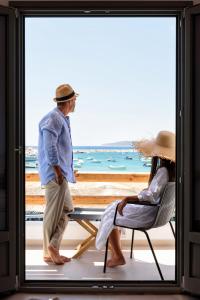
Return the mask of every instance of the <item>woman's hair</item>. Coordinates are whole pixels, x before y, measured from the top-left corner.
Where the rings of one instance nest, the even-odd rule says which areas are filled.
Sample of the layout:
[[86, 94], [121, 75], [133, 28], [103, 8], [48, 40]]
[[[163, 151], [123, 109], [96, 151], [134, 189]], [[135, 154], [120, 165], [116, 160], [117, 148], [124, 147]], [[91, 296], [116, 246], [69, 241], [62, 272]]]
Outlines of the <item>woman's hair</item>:
[[151, 166], [151, 170], [149, 180], [149, 184], [150, 184], [152, 180], [155, 175], [158, 168], [162, 167], [166, 167], [168, 171], [169, 177], [169, 181], [175, 182], [175, 162], [171, 161], [167, 159], [156, 157], [152, 157]]
[[149, 180], [148, 184], [150, 185], [151, 182], [156, 173], [158, 164], [158, 157], [152, 157], [151, 162], [151, 170], [149, 178]]

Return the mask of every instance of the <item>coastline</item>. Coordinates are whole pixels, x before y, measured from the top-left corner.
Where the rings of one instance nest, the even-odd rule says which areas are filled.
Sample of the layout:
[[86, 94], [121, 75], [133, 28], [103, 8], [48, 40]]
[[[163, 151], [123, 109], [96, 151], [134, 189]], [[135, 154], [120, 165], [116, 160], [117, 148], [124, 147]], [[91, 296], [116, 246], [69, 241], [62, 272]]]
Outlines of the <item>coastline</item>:
[[73, 153], [85, 153], [100, 152], [125, 152], [123, 153], [128, 152], [136, 152], [132, 149], [105, 149], [107, 148], [103, 149], [98, 149], [99, 148], [95, 149], [84, 149], [81, 151], [73, 149]]
[[[149, 159], [141, 156], [139, 153], [132, 148], [128, 147], [113, 147], [91, 146], [77, 146], [73, 148], [73, 162], [74, 170], [83, 173], [120, 173], [118, 174], [127, 173], [136, 173], [141, 172], [147, 173], [150, 171], [150, 167], [151, 163]], [[37, 173], [38, 169], [38, 151], [37, 147], [32, 147], [28, 146], [30, 147], [26, 147], [25, 158], [25, 171], [28, 173]]]

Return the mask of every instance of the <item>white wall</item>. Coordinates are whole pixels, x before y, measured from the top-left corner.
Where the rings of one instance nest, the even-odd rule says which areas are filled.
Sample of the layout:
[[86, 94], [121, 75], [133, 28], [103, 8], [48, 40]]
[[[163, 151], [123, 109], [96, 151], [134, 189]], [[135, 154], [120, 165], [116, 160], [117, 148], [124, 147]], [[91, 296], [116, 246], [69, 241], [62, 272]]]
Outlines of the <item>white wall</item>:
[[[63, 239], [62, 245], [74, 246], [76, 246], [86, 238], [89, 237], [89, 233], [78, 224], [76, 222], [70, 221], [68, 225], [64, 234]], [[156, 229], [149, 230], [149, 234], [153, 244], [158, 247], [174, 247], [174, 238], [169, 224]], [[26, 221], [26, 247], [33, 246], [37, 246], [42, 247], [42, 221]], [[136, 246], [143, 246], [147, 244], [147, 240], [143, 232], [136, 231], [134, 240]], [[130, 245], [132, 230], [127, 229], [125, 233], [122, 236], [122, 242], [124, 246]], [[99, 227], [99, 222], [93, 222], [96, 227]], [[173, 224], [174, 227], [174, 221]]]

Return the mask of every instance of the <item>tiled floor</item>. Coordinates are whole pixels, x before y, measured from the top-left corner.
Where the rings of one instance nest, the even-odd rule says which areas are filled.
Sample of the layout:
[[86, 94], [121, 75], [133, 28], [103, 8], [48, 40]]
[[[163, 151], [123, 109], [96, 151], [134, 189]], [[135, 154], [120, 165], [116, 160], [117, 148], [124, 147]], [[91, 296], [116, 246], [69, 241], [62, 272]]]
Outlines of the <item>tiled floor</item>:
[[[53, 264], [48, 264], [42, 261], [42, 249], [30, 248], [26, 251], [26, 279], [31, 279], [42, 280], [46, 279], [51, 280], [160, 280], [159, 274], [155, 265], [151, 251], [147, 248], [141, 249], [134, 249], [134, 259], [129, 259], [130, 249], [123, 250], [127, 263], [125, 266], [120, 266], [116, 268], [107, 268], [106, 274], [103, 273], [104, 251], [98, 251], [95, 249], [90, 249], [86, 252], [78, 259], [74, 259], [70, 262], [62, 266], [57, 266]], [[162, 249], [156, 249], [156, 254], [165, 280], [175, 280], [175, 253], [174, 249], [168, 249], [164, 248]], [[70, 257], [71, 257], [75, 250], [64, 250], [60, 253]]]
[[196, 300], [200, 298], [193, 297], [186, 295], [121, 295], [104, 295], [96, 294], [92, 295], [84, 294], [80, 295], [80, 294], [75, 295], [75, 294], [68, 295], [60, 294], [24, 294], [20, 293], [4, 298], [6, 300], [123, 300], [175, 300]]
[[[62, 266], [56, 266], [52, 264], [47, 264], [42, 261], [42, 249], [30, 248], [26, 252], [26, 258], [27, 268], [26, 273], [27, 279], [52, 279], [57, 280], [64, 279], [69, 280], [80, 279], [85, 280], [90, 279], [99, 280], [103, 279], [124, 280], [159, 280], [159, 276], [151, 253], [147, 248], [134, 249], [134, 259], [129, 259], [129, 249], [123, 251], [127, 261], [127, 265], [112, 269], [108, 269], [107, 273], [103, 275], [102, 268], [103, 264], [104, 252], [96, 251], [96, 249], [89, 249], [79, 260], [73, 260], [69, 263]], [[36, 293], [32, 294], [18, 293], [2, 298], [6, 300], [122, 300], [196, 300], [200, 298], [186, 295], [174, 294], [176, 295], [158, 295], [148, 294], [144, 295], [112, 294], [58, 294], [42, 294]], [[166, 247], [155, 250], [165, 279], [170, 280], [174, 280], [174, 276], [175, 266], [174, 268], [175, 254], [173, 248], [166, 249]], [[74, 252], [74, 249], [61, 251], [64, 255], [72, 256]]]

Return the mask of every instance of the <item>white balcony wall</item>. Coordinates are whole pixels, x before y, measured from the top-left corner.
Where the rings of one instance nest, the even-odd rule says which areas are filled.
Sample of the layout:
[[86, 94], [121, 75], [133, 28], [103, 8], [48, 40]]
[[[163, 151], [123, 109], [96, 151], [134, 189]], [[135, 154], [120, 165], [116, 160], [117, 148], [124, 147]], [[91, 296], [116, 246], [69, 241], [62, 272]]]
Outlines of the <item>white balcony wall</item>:
[[[64, 234], [63, 241], [62, 245], [65, 246], [69, 245], [71, 246], [75, 246], [83, 240], [89, 235], [85, 229], [84, 229], [78, 224], [74, 221], [70, 221]], [[169, 224], [159, 228], [149, 230], [150, 237], [155, 246], [159, 246], [168, 247], [174, 246], [174, 238]], [[31, 246], [35, 245], [42, 246], [42, 221], [26, 221], [26, 245]], [[135, 246], [144, 246], [147, 242], [144, 233], [136, 231], [135, 234]], [[129, 245], [131, 238], [131, 230], [127, 228], [125, 235], [122, 235], [122, 245]], [[100, 222], [92, 222], [97, 228], [99, 223]], [[174, 227], [174, 221], [173, 224]]]

